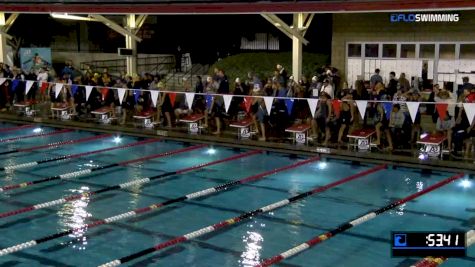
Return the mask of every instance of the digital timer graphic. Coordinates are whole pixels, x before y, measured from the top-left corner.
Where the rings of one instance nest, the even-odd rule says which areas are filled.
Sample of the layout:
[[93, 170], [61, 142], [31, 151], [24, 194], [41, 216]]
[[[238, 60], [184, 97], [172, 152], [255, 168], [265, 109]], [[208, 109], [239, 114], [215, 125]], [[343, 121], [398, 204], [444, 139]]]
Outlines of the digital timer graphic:
[[466, 257], [465, 232], [392, 232], [392, 257], [405, 257], [412, 256], [423, 257], [427, 256], [448, 257]]

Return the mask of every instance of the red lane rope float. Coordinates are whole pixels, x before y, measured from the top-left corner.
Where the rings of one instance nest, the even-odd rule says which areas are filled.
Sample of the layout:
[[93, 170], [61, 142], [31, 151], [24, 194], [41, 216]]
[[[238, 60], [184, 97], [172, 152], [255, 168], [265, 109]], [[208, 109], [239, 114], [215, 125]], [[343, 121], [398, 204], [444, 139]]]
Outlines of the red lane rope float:
[[[9, 170], [13, 170], [31, 167], [42, 164], [57, 161], [70, 159], [77, 158], [85, 156], [99, 153], [131, 147], [130, 145], [134, 146], [136, 144], [142, 144], [141, 142], [137, 142], [135, 143], [130, 144], [114, 147], [113, 147], [97, 150], [70, 155], [66, 155], [54, 158], [37, 161], [30, 162], [0, 167], [0, 171]], [[106, 134], [99, 138], [102, 138], [106, 136], [110, 136], [110, 134]], [[99, 139], [96, 137], [93, 140]]]
[[90, 137], [73, 140], [64, 141], [56, 142], [44, 145], [30, 147], [28, 148], [21, 148], [8, 151], [0, 152], [0, 155], [11, 154], [13, 153], [26, 152], [43, 149], [44, 148], [56, 148], [65, 145], [67, 145], [96, 140], [112, 136], [112, 134], [101, 134], [103, 135], [98, 135]]
[[462, 172], [435, 184], [421, 191], [399, 200], [395, 201], [388, 205], [379, 209], [374, 210], [351, 221], [349, 221], [326, 233], [315, 237], [278, 255], [272, 257], [264, 260], [257, 266], [261, 267], [268, 266], [278, 263], [285, 259], [293, 256], [297, 254], [329, 239], [340, 233], [344, 232], [349, 229], [353, 227], [366, 222], [385, 212], [394, 208], [400, 205], [410, 201], [420, 196], [430, 192], [450, 183], [464, 176]]
[[[307, 197], [327, 190], [331, 188], [369, 174], [386, 168], [386, 165], [380, 165], [370, 169], [326, 185], [322, 187], [318, 187], [312, 190], [297, 195], [293, 197], [282, 200], [249, 212], [241, 214], [241, 215], [197, 230], [156, 245], [125, 257], [111, 261], [99, 266], [102, 267], [108, 267], [117, 266], [143, 256], [175, 245], [224, 228], [249, 218], [287, 205], [293, 202], [303, 199]], [[194, 197], [201, 197], [210, 193], [205, 190], [190, 195]], [[20, 244], [19, 246], [31, 246], [32, 243], [25, 242], [27, 243]], [[215, 188], [211, 188], [209, 192], [214, 192]], [[152, 209], [151, 206], [145, 209]], [[2, 251], [0, 251], [0, 255], [2, 255]], [[6, 249], [13, 249], [11, 247]]]
[[23, 125], [14, 127], [4, 128], [0, 128], [0, 132], [6, 132], [18, 130], [27, 128], [31, 128], [35, 127], [35, 125], [31, 125], [29, 124], [27, 125]]
[[[410, 266], [413, 267], [436, 267], [442, 264], [449, 259], [445, 257], [427, 257], [413, 265]], [[474, 244], [475, 242], [475, 229], [473, 229], [466, 232], [466, 246], [467, 248]]]
[[31, 211], [54, 206], [79, 199], [86, 196], [89, 197], [95, 196], [102, 193], [115, 190], [124, 189], [132, 186], [141, 185], [148, 183], [152, 181], [179, 174], [214, 165], [228, 161], [234, 160], [245, 157], [261, 153], [261, 151], [257, 150], [219, 160], [201, 164], [191, 167], [175, 171], [165, 173], [151, 177], [133, 180], [129, 182], [124, 183], [103, 188], [102, 189], [86, 193], [80, 194], [71, 195], [66, 197], [38, 204], [18, 210], [0, 214], [0, 218], [12, 216]]
[[[157, 158], [168, 156], [193, 150], [201, 148], [207, 145], [198, 145], [194, 146], [176, 150], [170, 151], [139, 158], [132, 160], [110, 164], [89, 169], [86, 169], [78, 171], [63, 174], [49, 177], [38, 180], [12, 185], [6, 186], [0, 188], [0, 192], [5, 191], [13, 190], [14, 189], [23, 188], [37, 184], [63, 179], [65, 180], [75, 178], [97, 171], [119, 166], [123, 166], [131, 163], [140, 162], [152, 159]], [[159, 140], [152, 139], [130, 144], [124, 146], [131, 147], [140, 145], [148, 143], [156, 142]], [[6, 214], [11, 213], [9, 212], [5, 213], [0, 213], [0, 218], [5, 217]]]
[[[254, 181], [269, 175], [293, 168], [318, 160], [320, 157], [315, 157], [290, 165], [251, 176], [247, 178], [230, 182], [224, 184], [199, 191], [160, 203], [155, 204], [142, 208], [138, 208], [134, 210], [117, 215], [109, 217], [105, 219], [99, 220], [76, 229], [72, 229], [61, 232], [19, 244], [0, 250], [0, 256], [2, 256], [28, 248], [54, 239], [59, 238], [79, 230], [82, 229], [89, 229], [97, 226], [114, 222], [128, 218], [166, 206], [183, 201], [205, 196], [216, 192], [223, 191], [231, 187], [251, 181]], [[260, 153], [260, 151], [256, 151], [253, 153]]]
[[10, 142], [24, 139], [36, 137], [41, 137], [55, 135], [73, 131], [74, 130], [68, 129], [64, 129], [52, 132], [35, 134], [22, 136], [12, 138], [4, 139], [0, 139], [0, 143]]

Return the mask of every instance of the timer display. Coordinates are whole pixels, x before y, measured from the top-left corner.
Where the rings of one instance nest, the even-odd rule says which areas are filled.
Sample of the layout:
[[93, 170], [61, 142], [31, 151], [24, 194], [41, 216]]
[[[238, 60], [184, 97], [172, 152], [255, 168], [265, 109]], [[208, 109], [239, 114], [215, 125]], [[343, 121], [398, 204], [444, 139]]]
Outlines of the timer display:
[[412, 256], [423, 257], [429, 256], [444, 257], [466, 257], [465, 236], [465, 232], [392, 232], [391, 238], [392, 242], [392, 257], [408, 257]]

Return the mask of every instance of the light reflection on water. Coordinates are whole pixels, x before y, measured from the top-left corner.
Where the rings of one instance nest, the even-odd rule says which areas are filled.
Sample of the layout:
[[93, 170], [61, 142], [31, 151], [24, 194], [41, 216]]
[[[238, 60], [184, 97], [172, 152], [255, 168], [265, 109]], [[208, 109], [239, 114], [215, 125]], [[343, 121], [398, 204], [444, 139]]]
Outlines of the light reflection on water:
[[[86, 224], [86, 218], [92, 216], [86, 209], [90, 201], [90, 197], [84, 194], [80, 199], [70, 202], [65, 203], [62, 207], [58, 212], [59, 218], [59, 225], [63, 227], [61, 227], [61, 231], [72, 229], [77, 229], [72, 233], [68, 235], [73, 239], [66, 242], [66, 244], [74, 249], [82, 250], [86, 249], [88, 243], [85, 234], [87, 232], [87, 228], [83, 228]], [[73, 194], [81, 194], [86, 193], [90, 191], [89, 187], [83, 186], [79, 189], [70, 189], [69, 191]]]
[[[142, 186], [144, 185], [131, 185], [133, 186], [127, 188], [130, 193], [131, 198], [130, 198], [129, 202], [130, 204], [128, 208], [130, 209], [134, 209], [138, 207], [140, 198], [140, 194], [142, 191]], [[129, 168], [128, 173], [127, 171], [127, 176], [131, 178], [126, 182], [144, 178], [142, 168], [144, 167], [141, 165], [137, 165], [136, 164], [137, 168]]]
[[[242, 236], [242, 241], [245, 245], [245, 249], [241, 255], [241, 259], [239, 260], [240, 266], [254, 266], [260, 262], [261, 258], [260, 251], [262, 248], [262, 244], [264, 240], [261, 234], [255, 231], [246, 231], [246, 235]], [[254, 223], [258, 223], [256, 221], [255, 222], [248, 224], [247, 227], [252, 228], [254, 227]], [[263, 228], [265, 227], [265, 224], [258, 225]]]
[[[403, 195], [398, 198], [403, 198], [409, 195], [411, 195], [415, 193], [415, 192], [419, 192], [423, 190], [425, 185], [423, 181], [416, 181], [416, 178], [405, 177], [404, 180], [405, 185], [406, 183], [406, 187], [402, 190], [400, 191], [404, 192], [404, 195]], [[403, 216], [408, 203], [404, 203], [389, 211], [389, 214], [392, 215]]]

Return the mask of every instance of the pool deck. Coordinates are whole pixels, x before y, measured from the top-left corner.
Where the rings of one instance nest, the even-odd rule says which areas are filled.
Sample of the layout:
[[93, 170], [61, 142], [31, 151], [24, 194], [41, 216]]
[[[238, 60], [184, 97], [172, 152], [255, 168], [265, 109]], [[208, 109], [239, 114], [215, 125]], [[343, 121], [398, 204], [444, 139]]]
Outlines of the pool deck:
[[[99, 132], [112, 133], [121, 133], [135, 136], [160, 138], [179, 141], [190, 142], [195, 142], [250, 149], [254, 149], [258, 148], [270, 151], [295, 154], [310, 155], [319, 154], [316, 146], [306, 145], [297, 145], [290, 143], [265, 142], [254, 140], [238, 140], [235, 131], [225, 131], [221, 136], [189, 134], [185, 128], [180, 127], [169, 129], [165, 128], [153, 129], [131, 127], [127, 126], [92, 123], [68, 120], [69, 121], [62, 121], [54, 119], [47, 119], [40, 117], [35, 118], [20, 116], [10, 113], [0, 113], [0, 121], [4, 122], [24, 124], [25, 123], [37, 123], [46, 126], [66, 128]], [[385, 163], [391, 165], [391, 162], [403, 167], [415, 167], [428, 171], [435, 170], [457, 172], [462, 171], [466, 173], [475, 174], [475, 164], [471, 161], [430, 159], [422, 161], [417, 158], [414, 151], [398, 154], [394, 153], [364, 152], [349, 151], [346, 147], [340, 149], [330, 148], [330, 153], [319, 153], [324, 157], [356, 161], [363, 161], [380, 164]]]

